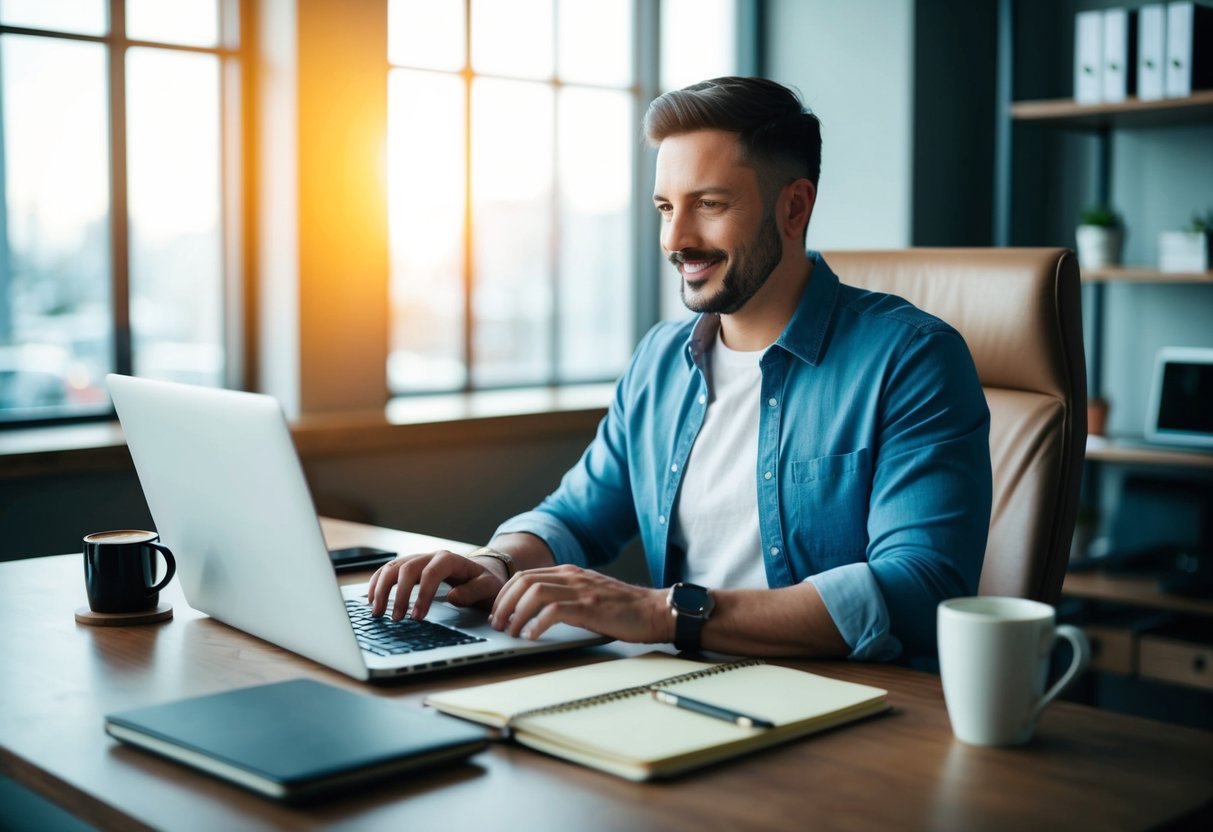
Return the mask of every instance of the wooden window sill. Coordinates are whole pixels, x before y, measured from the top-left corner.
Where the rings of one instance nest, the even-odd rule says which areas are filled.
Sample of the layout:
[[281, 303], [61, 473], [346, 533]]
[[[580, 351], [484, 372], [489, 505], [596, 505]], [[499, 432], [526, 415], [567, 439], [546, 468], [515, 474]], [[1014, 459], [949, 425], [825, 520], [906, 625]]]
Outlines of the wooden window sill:
[[[610, 400], [613, 384], [494, 391], [394, 399], [381, 411], [357, 411], [305, 416], [290, 425], [293, 438], [301, 458], [372, 453], [441, 446], [467, 446], [484, 442], [521, 441], [564, 435], [584, 435], [588, 441]], [[7, 478], [128, 469], [132, 462], [118, 421], [0, 431], [0, 478]]]

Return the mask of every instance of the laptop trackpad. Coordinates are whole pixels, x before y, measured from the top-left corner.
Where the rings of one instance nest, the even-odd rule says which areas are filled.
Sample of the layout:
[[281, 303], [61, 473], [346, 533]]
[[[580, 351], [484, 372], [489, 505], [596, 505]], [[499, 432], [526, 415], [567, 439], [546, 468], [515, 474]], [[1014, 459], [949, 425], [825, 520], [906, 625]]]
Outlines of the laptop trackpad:
[[477, 607], [463, 608], [444, 603], [435, 603], [430, 609], [427, 615], [426, 620], [461, 629], [466, 629], [480, 627], [487, 624], [488, 616], [486, 611]]

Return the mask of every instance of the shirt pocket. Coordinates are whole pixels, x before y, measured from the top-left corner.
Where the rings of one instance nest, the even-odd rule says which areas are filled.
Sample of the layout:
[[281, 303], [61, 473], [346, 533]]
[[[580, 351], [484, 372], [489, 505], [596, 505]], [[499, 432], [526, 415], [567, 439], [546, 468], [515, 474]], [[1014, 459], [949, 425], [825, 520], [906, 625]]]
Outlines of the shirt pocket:
[[869, 449], [863, 448], [853, 452], [795, 461], [791, 465], [792, 481], [790, 507], [792, 552], [805, 554], [807, 562], [793, 564], [799, 580], [836, 566], [866, 560], [867, 526], [872, 480], [871, 455]]

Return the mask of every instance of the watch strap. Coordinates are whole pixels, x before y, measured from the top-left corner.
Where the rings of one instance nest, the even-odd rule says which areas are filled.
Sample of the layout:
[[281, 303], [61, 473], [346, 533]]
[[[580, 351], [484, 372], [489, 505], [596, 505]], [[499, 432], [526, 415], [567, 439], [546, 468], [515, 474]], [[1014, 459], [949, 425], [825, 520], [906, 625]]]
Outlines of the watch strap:
[[[702, 647], [702, 631], [714, 607], [714, 601], [708, 588], [690, 583], [680, 582], [672, 586], [667, 597], [667, 602], [675, 619], [674, 646], [681, 651], [698, 652]], [[700, 600], [693, 608], [688, 608], [679, 603], [679, 596], [687, 594], [699, 594]], [[688, 599], [684, 598], [681, 599], [684, 605]]]
[[706, 618], [679, 613], [675, 608], [675, 633], [674, 644], [677, 649], [681, 651], [698, 652], [702, 645], [702, 632]]

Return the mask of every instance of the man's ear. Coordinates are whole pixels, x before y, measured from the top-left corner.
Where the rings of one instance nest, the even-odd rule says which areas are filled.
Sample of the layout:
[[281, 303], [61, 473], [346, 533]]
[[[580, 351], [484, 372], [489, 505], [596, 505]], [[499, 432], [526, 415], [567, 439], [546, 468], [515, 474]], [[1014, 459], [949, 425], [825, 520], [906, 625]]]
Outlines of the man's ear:
[[816, 197], [816, 187], [811, 181], [801, 178], [794, 181], [785, 186], [782, 201], [783, 207], [780, 218], [781, 231], [789, 238], [799, 241], [803, 240], [806, 228], [811, 217]]

